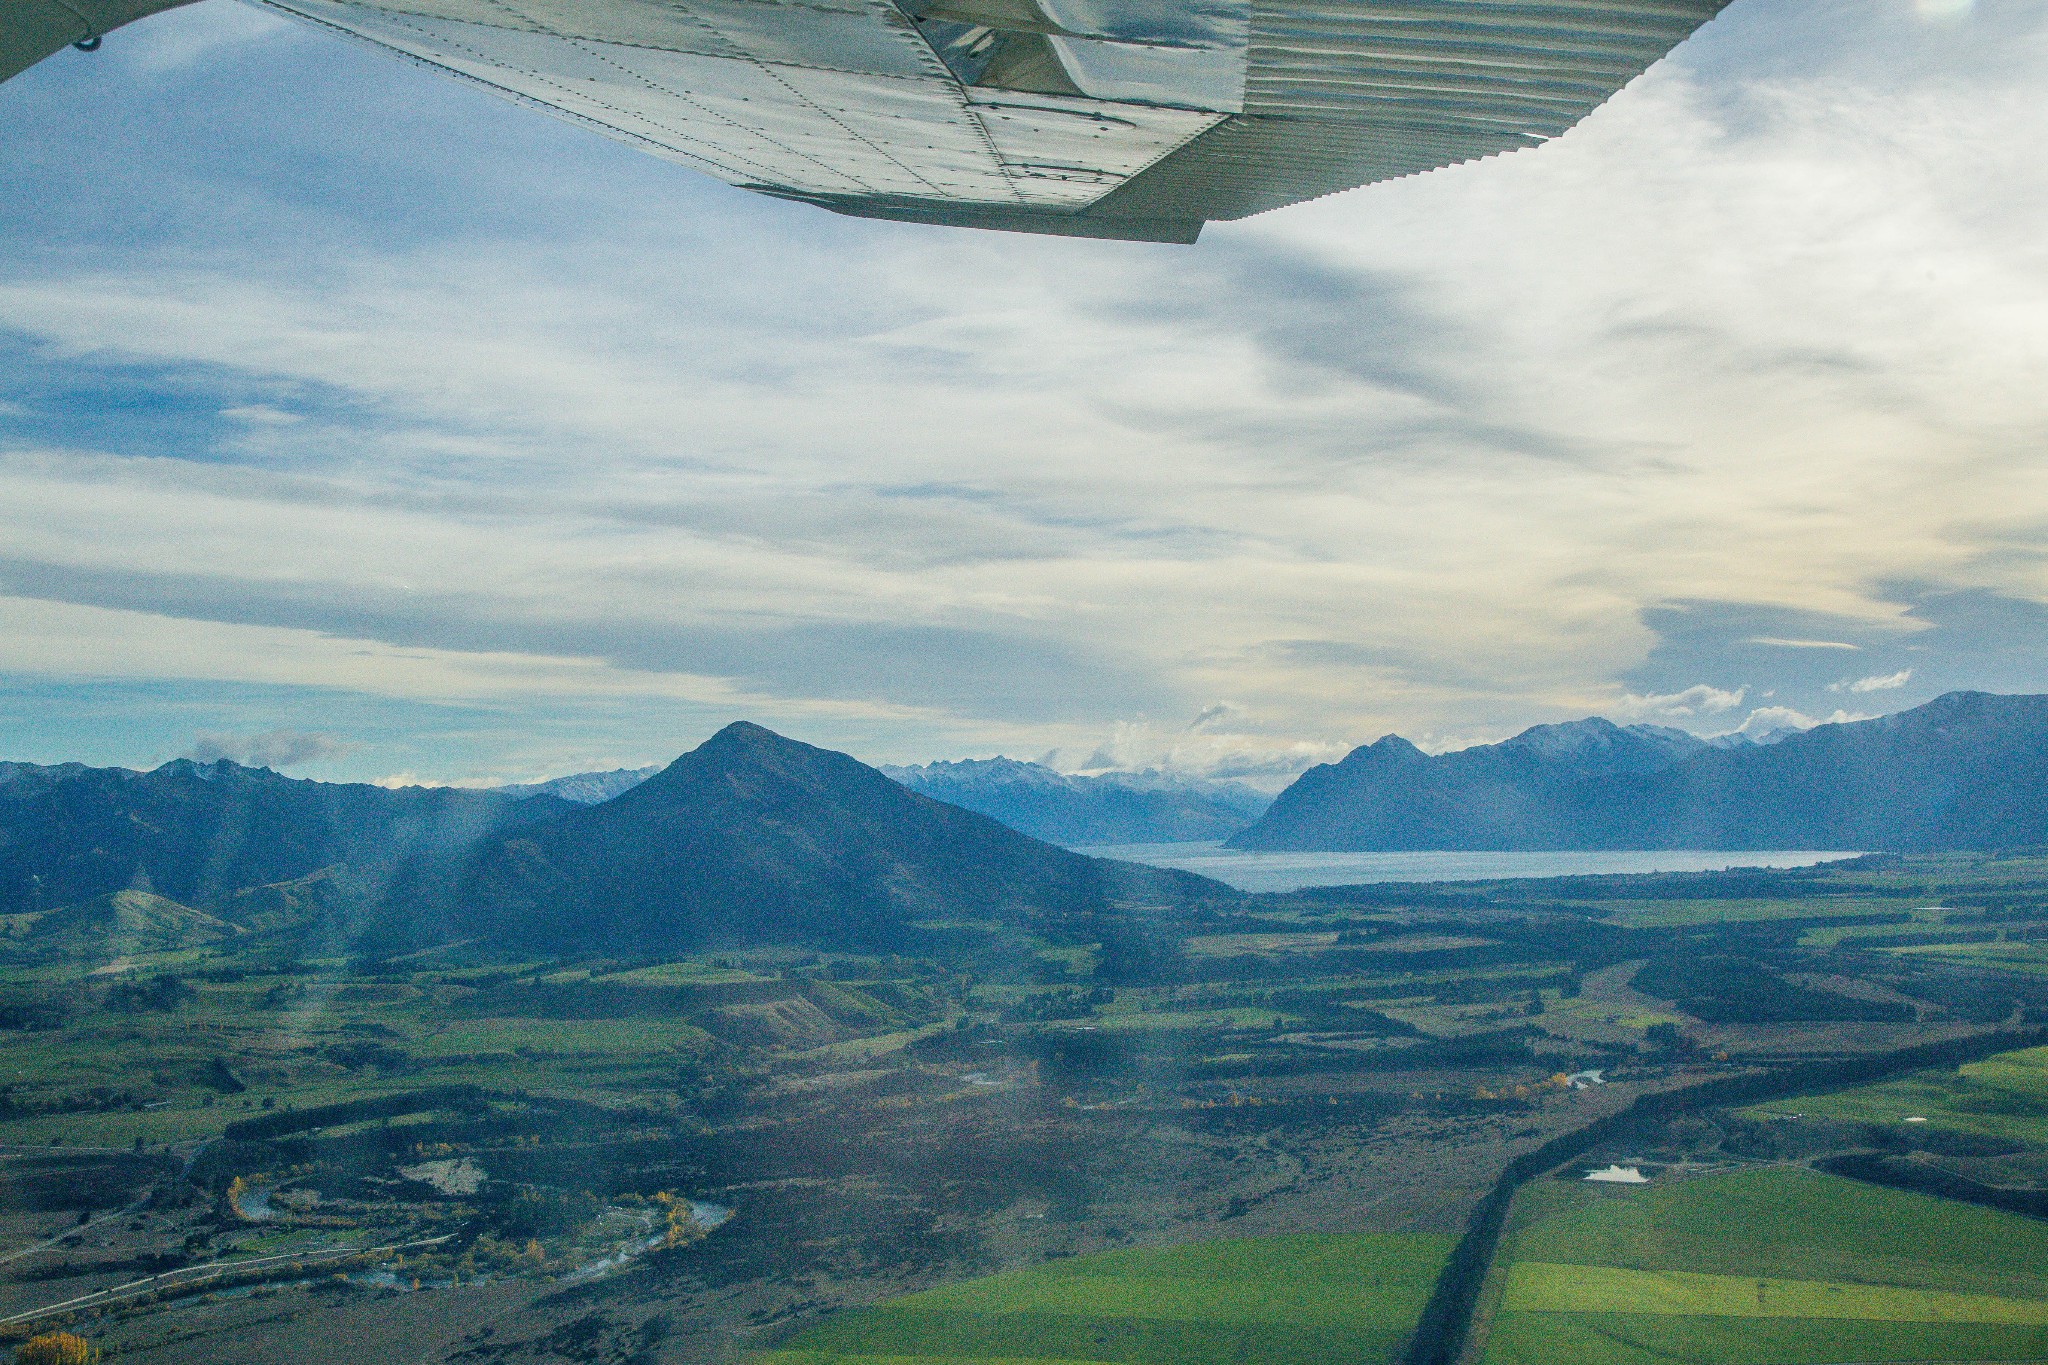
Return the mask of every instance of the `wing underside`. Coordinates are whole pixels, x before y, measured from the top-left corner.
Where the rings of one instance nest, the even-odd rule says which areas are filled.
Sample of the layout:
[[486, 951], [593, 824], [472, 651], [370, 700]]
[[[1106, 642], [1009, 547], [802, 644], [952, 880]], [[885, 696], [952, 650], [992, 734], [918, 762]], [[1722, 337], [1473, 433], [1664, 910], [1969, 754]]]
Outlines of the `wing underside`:
[[[739, 186], [863, 216], [1103, 237], [1192, 242], [1206, 220], [1238, 218], [1324, 194], [1537, 144], [1566, 130], [1718, 12], [1728, 0], [257, 0], [268, 7], [573, 121]], [[0, 15], [0, 55], [9, 67], [179, 0], [22, 0]]]

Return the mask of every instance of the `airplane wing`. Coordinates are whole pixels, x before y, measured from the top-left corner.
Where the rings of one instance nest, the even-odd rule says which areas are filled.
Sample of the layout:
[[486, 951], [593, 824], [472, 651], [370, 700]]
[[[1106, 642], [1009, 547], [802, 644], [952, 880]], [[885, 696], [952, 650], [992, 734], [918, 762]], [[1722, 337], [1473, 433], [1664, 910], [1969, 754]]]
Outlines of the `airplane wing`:
[[[549, 112], [745, 188], [863, 216], [1083, 236], [1191, 243], [1206, 221], [1245, 216], [1362, 185], [1534, 145], [1565, 131], [1717, 13], [1728, 0], [258, 0], [267, 7]], [[16, 0], [23, 10], [89, 11], [87, 0]], [[160, 0], [94, 0], [101, 9], [163, 9]]]

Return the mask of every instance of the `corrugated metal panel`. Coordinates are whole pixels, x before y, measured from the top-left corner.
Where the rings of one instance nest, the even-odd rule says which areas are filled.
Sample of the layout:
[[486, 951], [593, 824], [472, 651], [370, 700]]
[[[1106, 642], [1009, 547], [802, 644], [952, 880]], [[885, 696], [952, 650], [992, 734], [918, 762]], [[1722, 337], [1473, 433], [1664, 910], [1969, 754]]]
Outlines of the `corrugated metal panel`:
[[1336, 112], [1383, 112], [1390, 103], [1489, 126], [1513, 126], [1537, 136], [1560, 134], [1717, 12], [1726, 0], [1630, 5], [1571, 3], [1531, 4], [1490, 3], [1486, 0], [1441, 0], [1434, 4], [1360, 5], [1317, 0], [1263, 1], [1255, 10], [1245, 113], [1285, 116], [1318, 116]]
[[1347, 3], [1343, 0], [1258, 0], [1253, 12], [1244, 115], [1226, 120], [1092, 205], [1089, 216], [1239, 218], [1330, 193], [1535, 145], [1568, 129], [1723, 8], [1728, 0], [1397, 0], [1391, 3]]

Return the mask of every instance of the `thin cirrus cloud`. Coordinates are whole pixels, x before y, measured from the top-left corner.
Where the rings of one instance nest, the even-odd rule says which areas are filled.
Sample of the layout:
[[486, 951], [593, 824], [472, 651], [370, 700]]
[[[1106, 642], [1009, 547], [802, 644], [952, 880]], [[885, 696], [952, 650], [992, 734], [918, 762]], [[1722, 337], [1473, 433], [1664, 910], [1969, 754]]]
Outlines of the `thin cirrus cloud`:
[[1795, 649], [1818, 649], [1856, 651], [1862, 647], [1849, 642], [1820, 640], [1801, 640], [1762, 636], [1745, 640], [1746, 644], [1769, 647]]
[[1739, 3], [1572, 134], [1545, 147], [1215, 228], [1191, 251], [860, 223], [750, 196], [240, 7], [212, 0], [116, 34], [92, 60], [67, 53], [0, 89], [0, 601], [0, 711], [19, 694], [18, 756], [138, 761], [212, 734], [321, 733], [348, 747], [301, 760], [321, 773], [468, 780], [655, 761], [739, 714], [889, 762], [1007, 751], [1276, 779], [1390, 730], [1441, 748], [1591, 711], [1712, 730], [1834, 716], [1833, 688], [1905, 706], [1949, 687], [2048, 688], [2043, 362], [2048, 359], [2048, 268], [2035, 243], [2048, 188], [2048, 14], [2015, 0], [1932, 14], [1906, 0]]

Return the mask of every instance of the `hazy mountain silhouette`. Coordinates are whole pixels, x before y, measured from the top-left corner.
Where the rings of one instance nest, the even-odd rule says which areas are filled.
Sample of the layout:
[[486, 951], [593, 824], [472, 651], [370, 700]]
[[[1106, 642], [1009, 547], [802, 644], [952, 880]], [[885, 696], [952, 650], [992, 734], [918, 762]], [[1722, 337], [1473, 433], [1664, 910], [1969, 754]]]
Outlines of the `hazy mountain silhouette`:
[[989, 818], [918, 795], [856, 760], [740, 723], [610, 800], [584, 806], [552, 795], [416, 787], [396, 789], [295, 780], [264, 769], [180, 760], [152, 771], [0, 764], [0, 913], [38, 915], [30, 934], [54, 951], [296, 933], [384, 946], [465, 938], [530, 948], [684, 948], [709, 944], [912, 945], [946, 928], [1072, 929], [1134, 901], [1235, 895], [1200, 877], [1087, 858], [1025, 836]]
[[0, 764], [0, 913], [18, 913], [69, 906], [129, 889], [148, 890], [178, 904], [217, 912], [238, 891], [338, 869], [350, 896], [357, 901], [383, 899], [402, 886], [426, 891], [461, 857], [499, 831], [575, 808], [552, 797], [527, 798], [445, 788], [399, 788], [298, 780], [224, 760], [206, 765], [179, 759], [150, 771], [63, 765]]
[[1155, 772], [1067, 775], [1040, 764], [1000, 758], [881, 768], [882, 772], [918, 793], [988, 816], [1033, 837], [1068, 846], [1219, 840], [1245, 828], [1265, 810], [1272, 798], [1244, 784], [1174, 776]]
[[841, 946], [901, 944], [919, 920], [991, 920], [1019, 926], [1097, 914], [1118, 897], [1229, 894], [1205, 879], [1087, 858], [1025, 836], [987, 817], [921, 796], [846, 755], [797, 743], [754, 724], [736, 723], [612, 801], [573, 812], [493, 845], [476, 860], [459, 896], [461, 912], [475, 928], [544, 945], [681, 946], [783, 942]]
[[1592, 720], [1531, 730], [1507, 742], [1430, 757], [1395, 735], [1303, 774], [1233, 846], [1247, 849], [1336, 851], [1678, 848], [1728, 849], [1815, 848], [1908, 850], [2013, 847], [2048, 843], [2048, 697], [1957, 692], [1891, 717], [1822, 726], [1769, 743], [1720, 747], [1674, 732]]
[[1283, 792], [1264, 818], [1229, 842], [1238, 848], [1346, 850], [1445, 848], [1570, 848], [1587, 780], [1656, 772], [1713, 750], [1712, 743], [1676, 729], [1644, 725], [1622, 727], [1601, 718], [1534, 727], [1504, 742], [1431, 756], [1394, 734], [1353, 751], [1337, 764], [1314, 767]]

